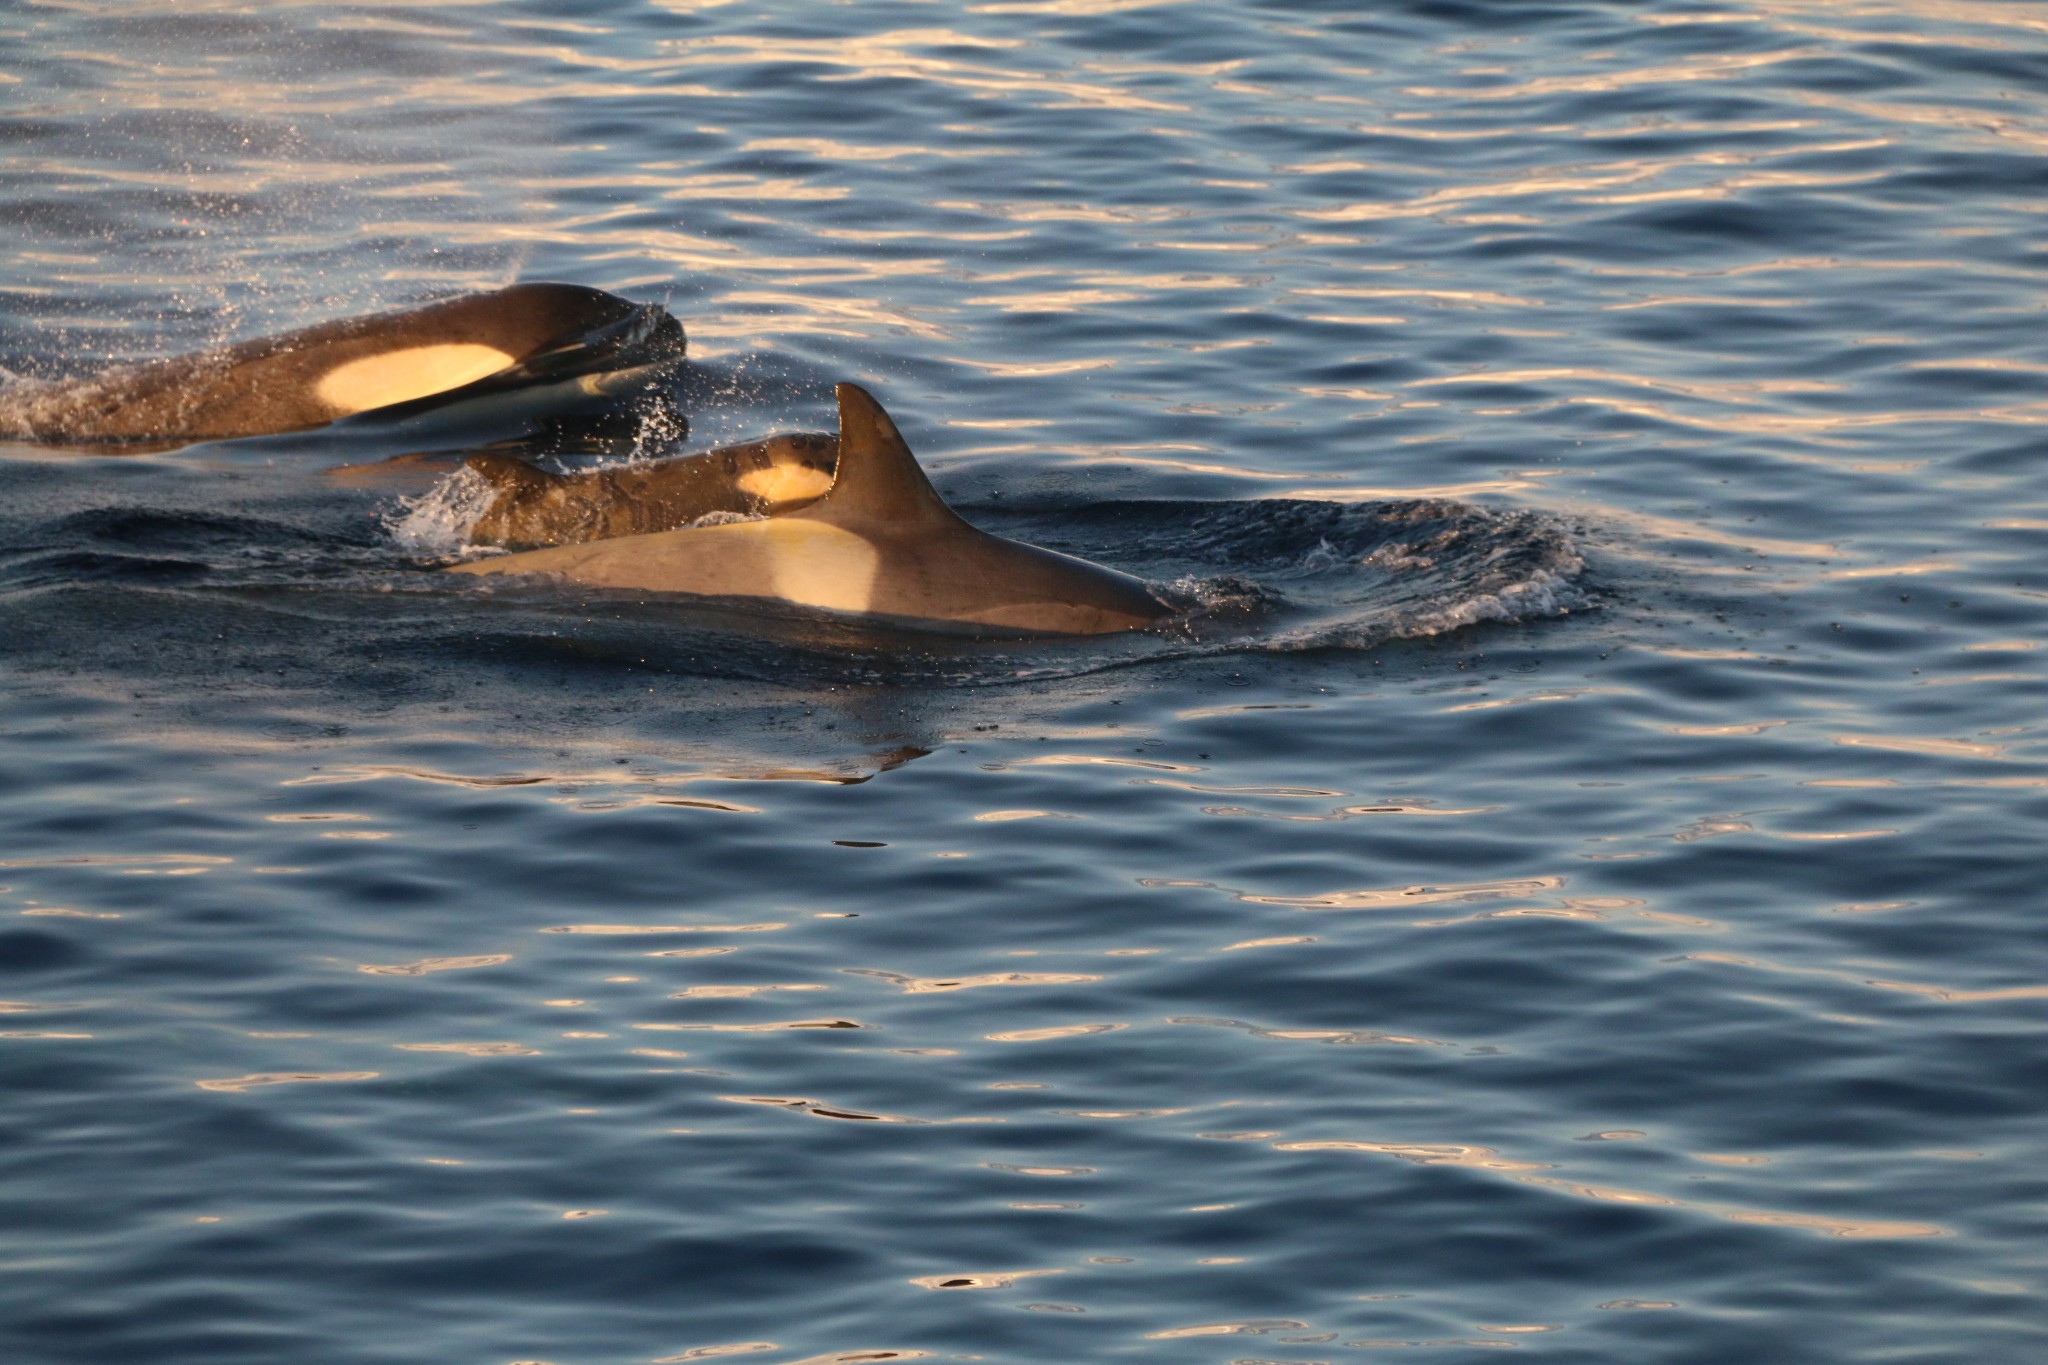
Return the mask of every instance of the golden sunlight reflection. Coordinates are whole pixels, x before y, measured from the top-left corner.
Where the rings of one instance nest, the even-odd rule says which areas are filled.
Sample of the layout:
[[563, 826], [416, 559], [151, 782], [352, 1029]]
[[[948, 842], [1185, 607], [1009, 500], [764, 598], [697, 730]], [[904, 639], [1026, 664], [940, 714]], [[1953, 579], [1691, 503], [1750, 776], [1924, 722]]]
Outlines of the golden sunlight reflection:
[[1137, 884], [1149, 888], [1188, 888], [1218, 890], [1244, 903], [1282, 905], [1314, 910], [1390, 909], [1421, 905], [1522, 897], [1563, 888], [1568, 879], [1561, 876], [1540, 877], [1452, 884], [1345, 890], [1306, 896], [1255, 894], [1200, 881], [1147, 878]]
[[1791, 1227], [1817, 1231], [1829, 1236], [1860, 1239], [1907, 1239], [1952, 1235], [1939, 1225], [1910, 1222], [1852, 1219], [1800, 1213], [1756, 1211], [1735, 1211], [1722, 1214], [1733, 1222]]
[[779, 931], [788, 928], [787, 922], [756, 922], [758, 923], [701, 925], [593, 923], [554, 926], [540, 929], [540, 933], [625, 936], [706, 933], [751, 933]]
[[981, 14], [1051, 14], [1065, 16], [1098, 16], [1179, 3], [1183, 0], [996, 0], [996, 2], [969, 6], [967, 12]]
[[734, 35], [666, 40], [659, 47], [677, 54], [678, 65], [729, 68], [743, 64], [808, 64], [845, 69], [843, 73], [819, 77], [825, 81], [853, 79], [906, 79], [971, 91], [1047, 99], [1052, 107], [1089, 107], [1135, 111], [1185, 112], [1185, 105], [1151, 99], [1105, 84], [1057, 78], [1021, 67], [973, 64], [918, 52], [914, 49], [1003, 49], [1021, 47], [1021, 40], [983, 38], [947, 29], [907, 29], [877, 34], [810, 40], [781, 36], [774, 38]]
[[356, 970], [364, 973], [395, 976], [418, 976], [442, 971], [474, 969], [501, 965], [512, 960], [512, 954], [493, 954], [487, 955], [429, 958], [406, 964], [391, 965], [361, 964]]
[[1083, 1023], [985, 1034], [984, 1038], [989, 1041], [1012, 1043], [1025, 1043], [1057, 1040], [1122, 1031], [1130, 1026], [1123, 1023]]
[[1042, 1269], [1002, 1272], [980, 1272], [968, 1274], [938, 1275], [912, 1278], [909, 1282], [927, 1289], [937, 1290], [990, 1289], [1007, 1288], [1022, 1280], [1066, 1273], [1063, 1268]]
[[1677, 725], [1657, 727], [1668, 733], [1686, 736], [1750, 736], [1760, 734], [1770, 729], [1782, 727], [1790, 723], [1783, 720], [1725, 724], [1721, 725]]
[[862, 337], [901, 334], [932, 340], [945, 340], [951, 337], [949, 330], [873, 299], [830, 297], [812, 292], [766, 289], [737, 289], [723, 295], [719, 302], [724, 314], [718, 319], [693, 323], [690, 337], [742, 337], [768, 333]]
[[407, 1043], [393, 1045], [399, 1050], [435, 1053], [452, 1053], [477, 1057], [514, 1056], [534, 1056], [541, 1055], [538, 1050], [508, 1042], [471, 1042], [467, 1043]]
[[1488, 710], [1531, 704], [1570, 701], [1587, 696], [1628, 695], [1623, 689], [1589, 687], [1574, 689], [1564, 689], [1534, 693], [1511, 698], [1478, 701], [1442, 708], [1443, 713]]
[[1494, 1148], [1454, 1144], [1381, 1143], [1352, 1140], [1324, 1140], [1280, 1141], [1272, 1144], [1275, 1150], [1287, 1152], [1364, 1152], [1391, 1156], [1418, 1165], [1430, 1166], [1443, 1165], [1502, 1171], [1533, 1171], [1553, 1168], [1548, 1164], [1515, 1161], [1502, 1157]]
[[[1422, 484], [1403, 487], [1385, 486], [1360, 486], [1338, 487], [1311, 484], [1259, 492], [1259, 498], [1313, 500], [1352, 503], [1385, 500], [1426, 499], [1466, 499], [1493, 494], [1514, 494], [1541, 488], [1541, 480], [1558, 476], [1569, 471], [1532, 471], [1521, 471], [1522, 477], [1472, 481], [1454, 484]], [[1262, 475], [1256, 477], [1285, 478], [1289, 475]]]
[[1709, 383], [1701, 381], [1679, 381], [1617, 371], [1574, 367], [1553, 367], [1512, 370], [1479, 370], [1448, 376], [1411, 381], [1406, 388], [1423, 388], [1480, 383], [1545, 383], [1562, 379], [1636, 386], [1722, 402], [1750, 404], [1758, 394], [1829, 392], [1840, 390], [1840, 385], [1819, 381], [1788, 379]]
[[1394, 286], [1331, 286], [1288, 290], [1289, 297], [1348, 298], [1420, 298], [1448, 304], [1472, 306], [1521, 307], [1542, 307], [1542, 301], [1487, 291]]
[[751, 985], [698, 985], [670, 994], [669, 999], [744, 999], [775, 992], [808, 992], [829, 989], [823, 985], [810, 983], [772, 983]]
[[[1283, 799], [1330, 799], [1344, 797], [1350, 793], [1334, 789], [1257, 785], [1235, 786], [1212, 786], [1160, 778], [1138, 779], [1133, 785], [1157, 786], [1204, 795], [1221, 795]], [[1203, 716], [1238, 713], [1238, 708], [1217, 708], [1199, 713]], [[1197, 713], [1184, 711], [1178, 714], [1184, 719], [1195, 717]]]
[[719, 1024], [646, 1022], [632, 1024], [633, 1029], [649, 1031], [668, 1031], [746, 1033], [817, 1029], [861, 1029], [869, 1026], [854, 1021], [832, 1018], [809, 1018], [803, 1019], [751, 1024]]
[[1103, 979], [1100, 975], [1077, 973], [1042, 973], [1002, 972], [958, 977], [922, 978], [874, 969], [842, 968], [846, 974], [882, 979], [907, 994], [934, 994], [996, 986], [1029, 986], [1092, 983]]
[[1721, 953], [1693, 953], [1672, 960], [1741, 967], [1783, 976], [1816, 978], [1869, 989], [1906, 993], [1947, 1003], [1987, 1003], [2048, 998], [2048, 986], [2037, 984], [1985, 989], [1969, 989], [1871, 977], [1859, 971], [1821, 967], [1795, 967], [1752, 956], [1748, 957]]
[[685, 1363], [779, 1349], [777, 1343], [765, 1341], [748, 1342], [705, 1346], [689, 1349], [677, 1354], [656, 1358], [651, 1365], [687, 1365]]
[[[989, 766], [992, 771], [1038, 767], [1081, 766], [1093, 766], [1190, 773], [1202, 771], [1199, 767], [1162, 761], [1089, 754], [1059, 753], [1004, 761]], [[1119, 730], [1119, 736], [1127, 733]]]
[[1935, 1224], [1749, 1209], [1722, 1203], [1691, 1200], [1658, 1193], [1631, 1190], [1530, 1173], [1557, 1169], [1554, 1164], [1526, 1162], [1506, 1158], [1493, 1148], [1458, 1144], [1381, 1143], [1345, 1140], [1273, 1141], [1273, 1149], [1286, 1152], [1361, 1152], [1389, 1156], [1417, 1165], [1447, 1165], [1505, 1173], [1510, 1180], [1582, 1199], [1647, 1207], [1699, 1210], [1734, 1222], [1796, 1228], [1844, 1238], [1895, 1239], [1953, 1235], [1947, 1229]]
[[1943, 738], [1875, 735], [1844, 735], [1834, 737], [1833, 742], [1843, 746], [1868, 748], [1939, 757], [1985, 759], [2002, 759], [2006, 753], [2006, 746]]
[[1294, 1331], [1307, 1330], [1309, 1324], [1301, 1321], [1282, 1319], [1260, 1319], [1255, 1320], [1213, 1323], [1163, 1330], [1146, 1334], [1146, 1340], [1166, 1340], [1223, 1336], [1261, 1336], [1280, 1331]]
[[717, 1100], [730, 1103], [776, 1107], [829, 1120], [922, 1126], [952, 1124], [1001, 1123], [1001, 1118], [965, 1117], [937, 1120], [885, 1113], [863, 1111], [802, 1097], [753, 1096], [747, 1095], [718, 1095]]
[[133, 869], [137, 872], [166, 868], [160, 875], [191, 875], [215, 866], [227, 865], [235, 862], [232, 857], [200, 855], [64, 855], [50, 857], [0, 860], [0, 868], [17, 868], [21, 869], [78, 866], [100, 866]]
[[996, 1162], [983, 1162], [982, 1168], [1008, 1173], [1047, 1178], [1059, 1178], [1089, 1176], [1099, 1173], [1097, 1168], [1074, 1166], [1024, 1165]]
[[1216, 951], [1236, 951], [1255, 948], [1304, 945], [1319, 942], [1315, 936], [1282, 936], [1242, 941], [1228, 945]]
[[200, 1080], [196, 1082], [199, 1088], [210, 1091], [238, 1093], [254, 1089], [288, 1084], [357, 1082], [374, 1079], [380, 1074], [373, 1071], [257, 1073], [231, 1078]]
[[1069, 813], [1035, 809], [1007, 809], [979, 813], [971, 818], [977, 823], [1007, 823], [1026, 820], [1047, 819], [1076, 820], [1083, 817]]
[[1809, 61], [1829, 55], [1823, 47], [1802, 47], [1758, 53], [1705, 54], [1662, 65], [1643, 65], [1616, 71], [1538, 78], [1510, 85], [1479, 87], [1411, 87], [1405, 92], [1420, 97], [1468, 101], [1496, 101], [1566, 93], [1607, 92], [1647, 85], [1660, 87], [1677, 83], [1719, 79], [1789, 62]]
[[823, 137], [752, 138], [739, 147], [740, 152], [779, 151], [802, 153], [835, 162], [856, 161], [890, 161], [906, 156], [927, 156], [950, 159], [1000, 157], [1018, 155], [1015, 150], [996, 148], [947, 148], [921, 145], [877, 146], [850, 143]]
[[[1428, 216], [1480, 201], [1568, 194], [1580, 202], [1601, 202], [1599, 192], [1641, 184], [1669, 173], [1709, 167], [1742, 167], [1778, 158], [1857, 150], [1874, 144], [1866, 140], [1828, 144], [1806, 143], [1755, 151], [1733, 152], [1724, 149], [1658, 158], [1627, 158], [1605, 163], [1577, 165], [1567, 173], [1552, 168], [1516, 178], [1437, 188], [1407, 201], [1387, 204], [1365, 203], [1293, 211], [1296, 218], [1315, 222], [1348, 223]], [[1817, 177], [1799, 173], [1785, 173], [1791, 183], [1812, 183]], [[1398, 135], [1408, 137], [1419, 135], [1413, 125], [1399, 129]], [[1763, 172], [1741, 172], [1739, 178], [1754, 178]]]
[[1065, 361], [1040, 360], [1017, 362], [1005, 362], [977, 359], [964, 356], [944, 357], [950, 363], [965, 365], [1001, 377], [1043, 377], [1113, 368], [1122, 362], [1112, 357], [1074, 359]]
[[1234, 1019], [1193, 1016], [1169, 1016], [1166, 1022], [1172, 1025], [1226, 1028], [1242, 1032], [1254, 1037], [1277, 1041], [1300, 1041], [1336, 1045], [1380, 1045], [1438, 1047], [1451, 1045], [1434, 1039], [1366, 1030], [1291, 1029], [1261, 1026]]
[[1203, 815], [1221, 818], [1256, 819], [1298, 823], [1339, 823], [1365, 816], [1386, 815], [1463, 816], [1495, 813], [1504, 808], [1497, 805], [1466, 808], [1437, 808], [1424, 801], [1404, 803], [1383, 803], [1337, 807], [1323, 813], [1303, 813], [1262, 811], [1240, 806], [1206, 806], [1201, 808]]
[[1817, 581], [1852, 581], [1870, 578], [1918, 576], [1952, 571], [1960, 567], [1955, 561], [1924, 560], [1911, 562], [1879, 564], [1849, 569], [1822, 571], [1811, 576]]

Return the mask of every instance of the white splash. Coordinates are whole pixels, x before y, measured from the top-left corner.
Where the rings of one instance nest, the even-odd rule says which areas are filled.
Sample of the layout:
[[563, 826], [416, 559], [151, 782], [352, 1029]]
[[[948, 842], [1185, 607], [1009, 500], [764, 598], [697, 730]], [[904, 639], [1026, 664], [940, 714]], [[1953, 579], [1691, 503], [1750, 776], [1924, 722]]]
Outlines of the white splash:
[[464, 466], [416, 497], [404, 497], [383, 517], [385, 530], [402, 551], [420, 558], [474, 557], [503, 552], [495, 547], [472, 546], [468, 542], [469, 532], [496, 498], [497, 490], [488, 480]]
[[1561, 570], [1539, 569], [1526, 580], [1432, 611], [1419, 612], [1403, 623], [1398, 634], [1415, 637], [1434, 635], [1484, 621], [1511, 622], [1566, 615], [1586, 607], [1590, 600], [1574, 580], [1583, 566], [1577, 556], [1572, 556], [1572, 563]]

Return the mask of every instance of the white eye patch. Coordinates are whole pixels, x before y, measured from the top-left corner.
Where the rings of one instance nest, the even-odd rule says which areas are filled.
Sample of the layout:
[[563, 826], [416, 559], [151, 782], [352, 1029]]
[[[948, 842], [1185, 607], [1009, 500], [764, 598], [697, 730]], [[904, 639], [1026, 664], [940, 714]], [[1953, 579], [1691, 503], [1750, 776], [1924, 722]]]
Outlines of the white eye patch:
[[779, 464], [750, 471], [738, 479], [737, 484], [742, 491], [771, 505], [818, 498], [829, 490], [834, 480], [829, 473], [804, 464]]
[[340, 417], [451, 390], [495, 373], [513, 363], [514, 357], [491, 346], [475, 343], [453, 343], [406, 348], [367, 356], [341, 364], [323, 375], [314, 387], [317, 398]]

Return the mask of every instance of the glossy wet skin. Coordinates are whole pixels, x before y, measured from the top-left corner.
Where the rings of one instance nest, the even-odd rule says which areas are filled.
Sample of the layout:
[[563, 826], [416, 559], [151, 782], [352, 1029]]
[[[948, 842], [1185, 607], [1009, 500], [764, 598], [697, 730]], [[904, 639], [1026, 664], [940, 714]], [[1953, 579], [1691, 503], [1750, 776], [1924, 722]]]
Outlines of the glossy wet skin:
[[201, 353], [117, 369], [92, 378], [23, 387], [0, 406], [0, 437], [93, 448], [116, 453], [169, 448], [186, 443], [306, 430], [361, 413], [583, 374], [606, 368], [628, 347], [680, 354], [682, 330], [661, 309], [581, 286], [535, 283], [450, 299], [411, 310], [340, 320]]
[[545, 574], [582, 586], [709, 597], [768, 598], [804, 607], [935, 627], [1075, 635], [1111, 633], [1143, 627], [1171, 612], [1141, 581], [1102, 567], [981, 532], [957, 516], [934, 493], [888, 415], [857, 385], [838, 385], [841, 425], [837, 474], [831, 492], [798, 510], [760, 520], [630, 535], [463, 564], [451, 571], [470, 575]]
[[486, 452], [470, 456], [466, 466], [492, 483], [498, 494], [469, 532], [470, 543], [522, 550], [679, 529], [709, 514], [761, 515], [792, 510], [812, 502], [830, 489], [839, 446], [836, 436], [799, 431], [686, 457], [577, 474], [551, 474], [506, 453]]

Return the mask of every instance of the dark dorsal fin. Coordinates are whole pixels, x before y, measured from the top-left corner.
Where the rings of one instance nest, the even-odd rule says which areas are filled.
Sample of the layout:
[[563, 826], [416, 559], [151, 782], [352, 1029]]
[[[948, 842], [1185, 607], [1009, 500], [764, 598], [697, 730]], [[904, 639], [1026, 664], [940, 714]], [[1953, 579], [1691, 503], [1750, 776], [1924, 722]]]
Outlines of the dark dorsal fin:
[[800, 515], [845, 526], [860, 524], [952, 522], [958, 519], [934, 491], [891, 418], [871, 395], [855, 384], [836, 385], [840, 422], [836, 475], [830, 491]]

